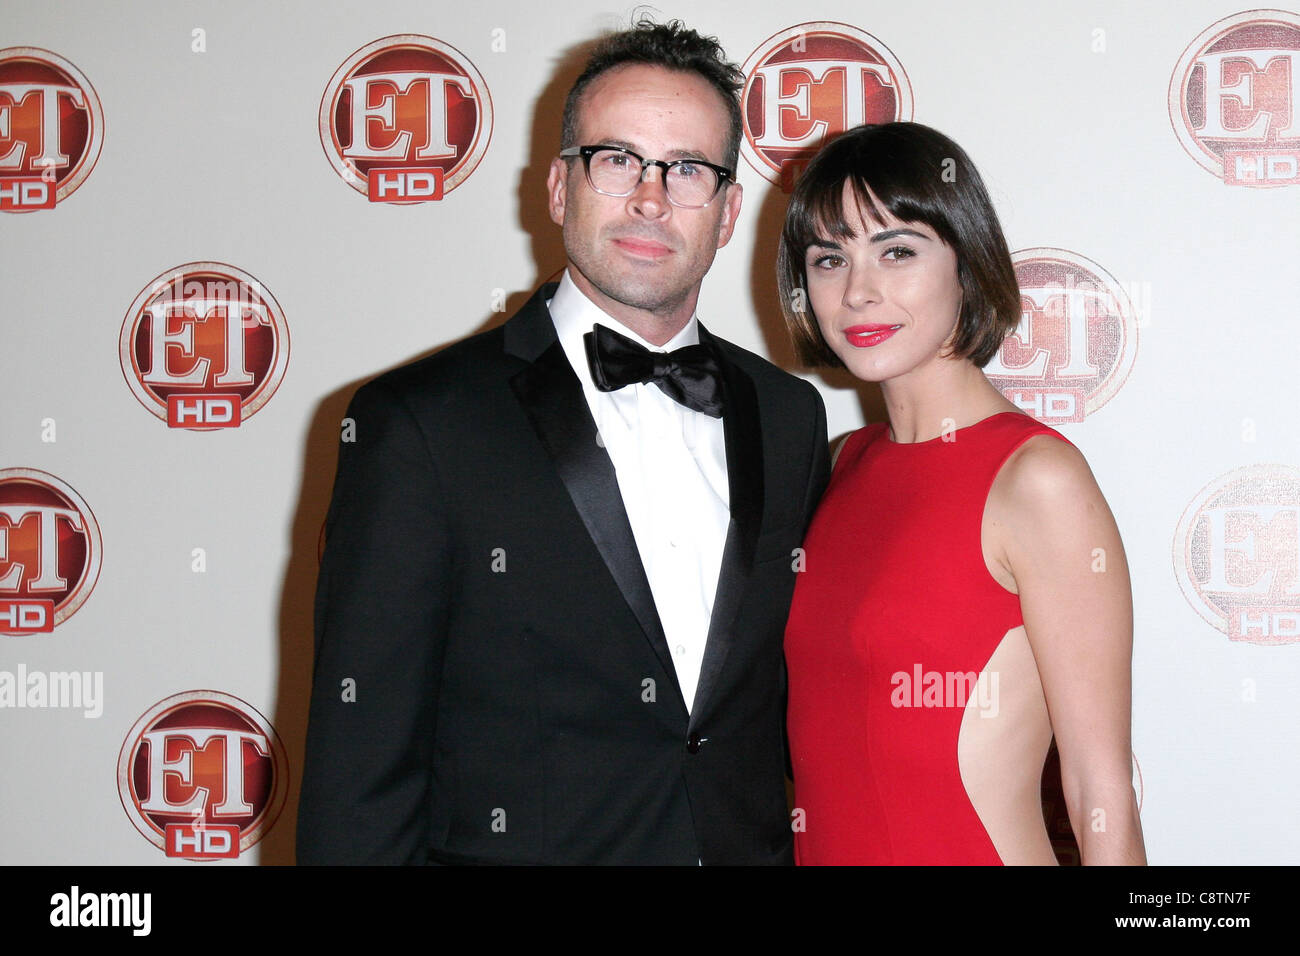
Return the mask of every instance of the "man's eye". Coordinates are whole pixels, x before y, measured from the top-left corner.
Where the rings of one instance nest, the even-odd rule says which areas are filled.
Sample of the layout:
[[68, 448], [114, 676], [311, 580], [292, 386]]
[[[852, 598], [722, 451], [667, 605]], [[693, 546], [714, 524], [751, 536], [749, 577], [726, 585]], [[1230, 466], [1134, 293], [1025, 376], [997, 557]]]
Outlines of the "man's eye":
[[627, 154], [615, 152], [599, 153], [597, 157], [599, 163], [614, 169], [620, 169], [625, 168], [631, 163], [631, 157]]
[[703, 169], [699, 165], [692, 163], [681, 163], [672, 168], [673, 173], [676, 177], [685, 179], [700, 177], [703, 173]]

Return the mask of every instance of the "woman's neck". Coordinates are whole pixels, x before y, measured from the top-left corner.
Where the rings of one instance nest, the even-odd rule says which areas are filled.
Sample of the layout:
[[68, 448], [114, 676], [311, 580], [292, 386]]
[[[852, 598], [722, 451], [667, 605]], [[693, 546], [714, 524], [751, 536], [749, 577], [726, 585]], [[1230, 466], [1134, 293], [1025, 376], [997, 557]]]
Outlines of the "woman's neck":
[[967, 359], [943, 358], [936, 356], [932, 361], [905, 374], [881, 383], [893, 439], [897, 443], [912, 443], [931, 440], [959, 428], [963, 428], [999, 412], [1015, 411], [1016, 407], [991, 384], [980, 369]]

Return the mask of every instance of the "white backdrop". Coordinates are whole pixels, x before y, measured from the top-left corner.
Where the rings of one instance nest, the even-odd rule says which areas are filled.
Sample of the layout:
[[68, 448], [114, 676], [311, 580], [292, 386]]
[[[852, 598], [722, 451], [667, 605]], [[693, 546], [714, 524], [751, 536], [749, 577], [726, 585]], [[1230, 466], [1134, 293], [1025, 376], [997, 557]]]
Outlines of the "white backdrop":
[[[0, 48], [39, 47], [76, 66], [103, 105], [103, 147], [90, 175], [52, 210], [0, 214], [1, 469], [39, 469], [78, 492], [102, 533], [102, 569], [86, 602], [51, 632], [0, 637], [1, 673], [102, 672], [102, 714], [87, 718], [79, 707], [17, 706], [0, 685], [0, 857], [8, 863], [176, 863], [138, 830], [118, 779], [119, 754], [141, 718], [162, 700], [197, 689], [233, 696], [266, 717], [284, 744], [277, 780], [289, 791], [279, 819], [239, 862], [290, 862], [311, 660], [311, 591], [341, 417], [355, 387], [376, 373], [503, 320], [564, 263], [557, 230], [545, 215], [543, 185], [576, 44], [627, 22], [634, 8], [571, 0], [562, 19], [531, 3], [481, 3], [469, 8], [424, 2], [5, 2]], [[1135, 597], [1134, 751], [1141, 769], [1143, 826], [1152, 863], [1300, 863], [1300, 832], [1292, 817], [1300, 774], [1300, 644], [1292, 623], [1300, 606], [1296, 312], [1299, 188], [1230, 185], [1201, 166], [1180, 142], [1168, 95], [1180, 58], [1212, 24], [1248, 9], [1223, 2], [1010, 4], [824, 2], [813, 6], [706, 1], [654, 11], [719, 37], [738, 64], [775, 34], [807, 20], [847, 23], [885, 44], [909, 80], [916, 118], [954, 137], [983, 171], [1013, 250], [1064, 249], [1102, 266], [1130, 294], [1138, 344], [1131, 372], [1109, 402], [1061, 430], [1086, 453], [1124, 533]], [[494, 127], [480, 165], [440, 201], [409, 205], [369, 203], [332, 169], [317, 128], [321, 99], [333, 74], [359, 47], [397, 33], [434, 37], [468, 57], [490, 89]], [[228, 263], [256, 278], [281, 306], [291, 343], [286, 374], [267, 404], [237, 428], [203, 432], [169, 427], [136, 400], [118, 350], [129, 307], [157, 276], [188, 262]], [[742, 159], [744, 206], [736, 234], [706, 281], [698, 313], [720, 335], [795, 369], [780, 321], [771, 266], [785, 195]], [[1272, 31], [1276, 64], [1250, 75], [1229, 105], [1229, 117], [1264, 118], [1275, 155], [1294, 154], [1300, 117], [1292, 33]], [[808, 374], [824, 394], [833, 438], [883, 413], [875, 393], [840, 375]], [[1254, 606], [1275, 642], [1229, 637], [1236, 606]], [[0, 78], [0, 188], [19, 112]], [[12, 553], [0, 552], [0, 590], [32, 528], [3, 521]], [[1218, 617], [1189, 598], [1219, 581]], [[1223, 475], [1268, 464], [1216, 497]], [[1192, 508], [1207, 485], [1214, 516]]]

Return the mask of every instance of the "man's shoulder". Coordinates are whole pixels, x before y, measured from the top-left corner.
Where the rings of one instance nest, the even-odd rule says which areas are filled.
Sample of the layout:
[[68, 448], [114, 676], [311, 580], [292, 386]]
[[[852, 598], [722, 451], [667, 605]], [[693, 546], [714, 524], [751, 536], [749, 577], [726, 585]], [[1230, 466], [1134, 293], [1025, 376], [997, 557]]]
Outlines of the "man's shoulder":
[[714, 334], [709, 333], [723, 358], [746, 373], [752, 380], [760, 393], [781, 397], [799, 395], [809, 398], [819, 395], [816, 388], [809, 382], [783, 369], [761, 356]]
[[405, 397], [421, 395], [446, 395], [473, 390], [487, 381], [498, 379], [506, 372], [516, 369], [519, 363], [508, 356], [504, 349], [504, 325], [473, 335], [440, 349], [436, 352], [394, 368], [377, 376], [362, 387], [396, 393]]
[[541, 286], [524, 306], [505, 323], [450, 344], [431, 354], [394, 368], [377, 376], [362, 387], [374, 391], [390, 391], [406, 397], [443, 398], [481, 394], [483, 389], [510, 377], [529, 363], [518, 352], [538, 351], [548, 337], [554, 337], [545, 303], [554, 292], [554, 284]]

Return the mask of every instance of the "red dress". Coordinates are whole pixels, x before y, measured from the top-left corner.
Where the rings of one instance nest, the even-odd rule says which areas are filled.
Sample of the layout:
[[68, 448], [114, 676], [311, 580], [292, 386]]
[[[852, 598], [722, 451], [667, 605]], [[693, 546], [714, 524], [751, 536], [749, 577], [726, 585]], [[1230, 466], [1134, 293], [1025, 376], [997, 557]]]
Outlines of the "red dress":
[[795, 851], [798, 864], [998, 864], [1002, 863], [962, 784], [958, 763], [958, 739], [966, 701], [980, 690], [973, 683], [1008, 630], [1023, 624], [1019, 600], [990, 576], [982, 557], [981, 526], [985, 502], [998, 471], [1014, 450], [1035, 434], [1062, 435], [1026, 415], [1006, 411], [929, 442], [893, 443], [885, 423], [872, 424], [849, 436], [805, 540], [805, 569], [798, 575], [785, 642], [789, 679], [788, 728], [795, 782]]

